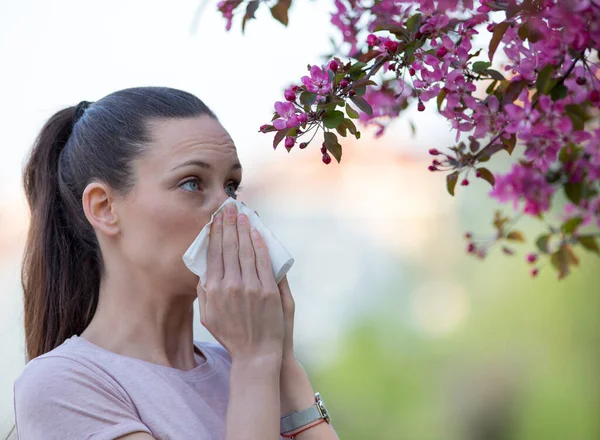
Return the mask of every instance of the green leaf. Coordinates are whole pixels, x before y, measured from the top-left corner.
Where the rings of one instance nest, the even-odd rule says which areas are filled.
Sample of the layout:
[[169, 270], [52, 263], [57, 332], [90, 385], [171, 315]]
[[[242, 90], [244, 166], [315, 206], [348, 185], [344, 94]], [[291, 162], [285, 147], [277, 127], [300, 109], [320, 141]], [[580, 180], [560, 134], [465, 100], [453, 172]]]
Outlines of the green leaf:
[[351, 107], [349, 103], [346, 103], [346, 112], [349, 117], [354, 119], [358, 119], [359, 118], [359, 114], [358, 113], [355, 109]]
[[561, 226], [562, 233], [563, 232], [566, 234], [571, 234], [580, 226], [583, 221], [583, 219], [579, 217], [578, 217], [570, 219]]
[[554, 66], [550, 64], [544, 67], [540, 72], [536, 81], [536, 87], [539, 92], [545, 95], [549, 94], [553, 87], [554, 87], [555, 81], [552, 80], [552, 75], [554, 71]]
[[337, 137], [334, 133], [330, 132], [325, 132], [324, 135], [325, 146], [327, 150], [331, 153], [338, 163], [341, 161], [342, 153], [342, 148], [338, 141]]
[[525, 242], [525, 239], [523, 235], [520, 231], [511, 231], [511, 232], [507, 234], [507, 239], [512, 241]]
[[371, 116], [373, 115], [373, 110], [370, 104], [363, 98], [359, 96], [352, 96], [354, 97], [350, 97], [351, 101], [361, 110], [368, 115]]
[[342, 121], [335, 129], [342, 137], [346, 137], [347, 135], [347, 128], [344, 121]]
[[300, 103], [305, 106], [311, 107], [316, 101], [317, 95], [314, 93], [305, 91], [300, 94]]
[[488, 53], [490, 62], [492, 62], [495, 53], [502, 38], [509, 26], [509, 21], [505, 21], [495, 25], [492, 37], [489, 45], [489, 49]]
[[564, 186], [565, 195], [571, 200], [574, 204], [579, 205], [582, 196], [583, 190], [583, 183], [579, 182], [580, 183], [575, 183], [567, 182]]
[[503, 74], [498, 71], [494, 69], [487, 69], [482, 72], [483, 73], [489, 76], [495, 80], [500, 81], [505, 81], [506, 79]]
[[569, 274], [569, 265], [570, 259], [568, 253], [565, 249], [565, 246], [563, 246], [551, 256], [551, 262], [559, 274], [558, 278], [562, 279]]
[[292, 0], [279, 0], [271, 9], [271, 13], [274, 18], [285, 26], [287, 26], [289, 21], [288, 12], [292, 2]]
[[356, 93], [355, 97], [359, 97], [363, 96], [366, 92], [366, 87], [357, 87], [359, 88], [354, 88], [354, 90]]
[[323, 115], [322, 119], [325, 127], [331, 129], [336, 128], [339, 124], [343, 122], [345, 116], [343, 112], [336, 110], [332, 111], [328, 111]]
[[481, 73], [483, 72], [491, 66], [491, 62], [480, 61], [476, 61], [472, 66], [472, 70], [476, 73]]
[[459, 174], [458, 170], [446, 176], [447, 182], [447, 189], [450, 195], [454, 196], [455, 194], [455, 187], [457, 183]]
[[277, 132], [274, 138], [273, 144], [273, 148], [276, 149], [276, 148], [281, 141], [285, 138], [288, 133], [290, 129], [286, 128], [287, 129], [280, 130]]
[[447, 91], [446, 88], [443, 88], [440, 92], [437, 97], [437, 107], [438, 111], [440, 111], [442, 103], [447, 95]]
[[573, 130], [583, 130], [586, 119], [585, 110], [581, 105], [576, 104], [573, 104], [565, 106], [565, 111], [567, 115], [571, 120], [573, 124]]
[[600, 255], [600, 248], [598, 245], [594, 236], [579, 236], [577, 239], [580, 244], [586, 249], [590, 251], [594, 252]]
[[366, 65], [366, 63], [360, 61], [355, 63], [348, 69], [348, 74], [361, 71]]
[[480, 167], [476, 169], [482, 179], [486, 180], [493, 187], [495, 184], [495, 178], [491, 171], [484, 167]]
[[490, 84], [486, 89], [486, 94], [491, 95], [494, 91], [495, 88], [498, 83], [498, 80], [495, 80], [490, 83]]
[[517, 139], [515, 134], [512, 134], [510, 138], [506, 139], [507, 138], [502, 138], [501, 141], [503, 145], [503, 149], [507, 151], [509, 155], [511, 155], [515, 148]]
[[511, 82], [506, 88], [503, 95], [502, 100], [503, 106], [509, 103], [513, 103], [517, 98], [523, 89], [528, 86], [528, 80], [520, 80]]
[[568, 88], [562, 84], [560, 84], [556, 86], [551, 90], [550, 95], [553, 101], [557, 101], [558, 100], [563, 99], [567, 96], [568, 92]]
[[421, 14], [415, 14], [409, 18], [405, 23], [406, 27], [409, 31], [414, 33], [420, 27], [421, 21]]
[[355, 125], [351, 119], [345, 118], [344, 121], [347, 128], [350, 133], [356, 136], [357, 132], [356, 126]]
[[253, 0], [248, 3], [245, 14], [242, 21], [242, 33], [244, 33], [246, 22], [251, 19], [255, 19], [255, 15], [254, 15], [259, 6], [259, 1], [257, 0]]
[[548, 247], [550, 236], [551, 235], [546, 234], [538, 237], [536, 241], [536, 245], [540, 252], [544, 253], [548, 253], [549, 250]]

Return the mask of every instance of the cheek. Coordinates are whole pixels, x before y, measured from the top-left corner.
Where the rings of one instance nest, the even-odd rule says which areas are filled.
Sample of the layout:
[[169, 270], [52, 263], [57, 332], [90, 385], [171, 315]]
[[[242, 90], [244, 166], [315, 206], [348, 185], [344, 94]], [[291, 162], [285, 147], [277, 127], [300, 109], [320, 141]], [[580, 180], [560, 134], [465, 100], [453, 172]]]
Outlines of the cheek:
[[190, 202], [187, 204], [179, 202], [174, 204], [170, 199], [159, 202], [155, 200], [139, 200], [131, 210], [131, 215], [127, 215], [127, 222], [124, 226], [124, 232], [129, 250], [138, 263], [155, 267], [159, 265], [165, 267], [180, 266], [186, 270], [181, 257], [202, 229], [209, 222], [212, 212], [208, 212]]

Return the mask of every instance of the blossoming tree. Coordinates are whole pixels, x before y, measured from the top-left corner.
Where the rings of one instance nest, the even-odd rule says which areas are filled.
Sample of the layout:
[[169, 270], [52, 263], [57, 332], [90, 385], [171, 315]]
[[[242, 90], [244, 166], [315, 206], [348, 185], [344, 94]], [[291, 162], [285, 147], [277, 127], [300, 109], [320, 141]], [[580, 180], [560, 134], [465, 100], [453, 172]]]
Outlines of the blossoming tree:
[[[456, 133], [455, 144], [446, 151], [431, 147], [432, 160], [429, 171], [446, 173], [447, 191], [454, 196], [457, 184], [468, 186], [473, 177], [485, 180], [492, 186], [490, 196], [501, 202], [512, 202], [517, 213], [512, 219], [497, 212], [493, 221], [495, 232], [492, 240], [475, 240], [470, 232], [466, 234], [468, 252], [483, 259], [493, 245], [499, 244], [505, 253], [512, 254], [511, 242], [525, 242], [524, 234], [514, 229], [515, 220], [524, 215], [536, 217], [544, 225], [542, 233], [535, 239], [536, 249], [525, 257], [535, 277], [542, 261], [548, 260], [563, 279], [579, 261], [578, 248], [600, 255], [598, 240], [600, 224], [600, 86], [598, 58], [600, 47], [600, 0], [368, 0], [335, 0], [331, 21], [344, 43], [326, 65], [309, 65], [309, 72], [283, 94], [284, 99], [275, 103], [272, 122], [259, 127], [262, 133], [274, 133], [274, 149], [282, 142], [288, 151], [295, 147], [306, 149], [318, 132], [323, 131], [322, 160], [327, 166], [332, 160], [341, 161], [342, 149], [338, 136], [354, 135], [358, 140], [361, 134], [354, 122], [375, 127], [377, 136], [410, 105], [416, 104], [419, 112], [434, 106]], [[230, 30], [235, 13], [240, 12], [242, 30], [260, 7], [269, 7], [273, 17], [286, 26], [292, 0], [225, 0], [217, 4]], [[483, 165], [499, 154], [510, 154], [514, 161], [509, 173], [495, 175]], [[546, 218], [559, 193], [563, 193], [567, 200], [560, 223]], [[490, 33], [487, 51], [475, 50], [473, 43], [477, 34]], [[499, 52], [505, 53], [502, 60], [494, 59]]]

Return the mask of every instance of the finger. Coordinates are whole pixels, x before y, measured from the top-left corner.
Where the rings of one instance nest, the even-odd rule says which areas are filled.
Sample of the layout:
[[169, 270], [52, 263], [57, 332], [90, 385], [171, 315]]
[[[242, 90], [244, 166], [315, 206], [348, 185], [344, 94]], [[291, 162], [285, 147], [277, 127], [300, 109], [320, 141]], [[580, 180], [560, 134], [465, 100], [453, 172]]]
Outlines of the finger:
[[225, 211], [223, 223], [223, 252], [224, 278], [233, 279], [231, 280], [241, 279], [241, 273], [239, 259], [239, 245], [237, 227], [237, 207], [233, 204], [229, 204], [225, 207]]
[[223, 215], [220, 211], [214, 218], [211, 227], [209, 239], [208, 257], [207, 266], [207, 286], [211, 280], [211, 282], [216, 281], [220, 282], [223, 278], [224, 273], [222, 245], [223, 237]]
[[244, 214], [238, 214], [238, 228], [239, 250], [239, 259], [241, 270], [241, 274], [245, 285], [260, 285], [256, 267], [256, 263], [254, 250], [250, 234], [250, 225], [248, 217]]
[[252, 229], [251, 233], [252, 241], [255, 253], [257, 273], [263, 287], [266, 288], [271, 288], [276, 287], [272, 269], [271, 263], [266, 244], [260, 233], [256, 229]]
[[282, 304], [285, 313], [293, 316], [295, 308], [295, 302], [293, 297], [291, 291], [286, 275], [282, 279], [278, 285], [280, 294], [281, 294]]

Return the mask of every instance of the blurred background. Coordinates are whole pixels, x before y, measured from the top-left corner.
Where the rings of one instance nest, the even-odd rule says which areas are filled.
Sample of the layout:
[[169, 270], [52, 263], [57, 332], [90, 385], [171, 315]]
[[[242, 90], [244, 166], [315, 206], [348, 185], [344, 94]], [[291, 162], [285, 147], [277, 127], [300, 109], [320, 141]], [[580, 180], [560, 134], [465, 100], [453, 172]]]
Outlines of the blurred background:
[[[0, 437], [7, 434], [14, 422], [12, 387], [25, 362], [19, 267], [29, 220], [20, 180], [25, 157], [42, 124], [58, 109], [86, 100], [93, 101], [121, 88], [149, 85], [171, 86], [196, 94], [214, 110], [235, 141], [245, 172], [241, 200], [255, 209], [297, 260], [288, 277], [296, 302], [296, 353], [309, 373], [313, 387], [325, 398], [341, 440], [390, 439], [600, 439], [600, 258], [583, 254], [580, 268], [560, 283], [551, 267], [542, 267], [538, 278], [530, 278], [524, 256], [534, 244], [521, 245], [514, 257], [503, 256], [498, 248], [484, 263], [467, 256], [463, 234], [468, 230], [484, 237], [492, 232], [491, 221], [496, 204], [488, 199], [489, 185], [481, 180], [458, 190], [455, 199], [446, 193], [444, 176], [428, 172], [427, 149], [448, 147], [454, 139], [446, 122], [430, 110], [422, 113], [410, 110], [379, 139], [375, 140], [366, 129], [360, 142], [345, 140], [342, 163], [322, 164], [318, 141], [305, 150], [271, 149], [271, 136], [258, 133], [258, 127], [271, 119], [274, 101], [282, 99], [283, 89], [306, 73], [306, 63], [320, 63], [330, 48], [332, 0], [294, 2], [288, 29], [271, 19], [264, 7], [241, 35], [239, 19], [228, 34], [214, 1], [188, 0], [176, 1], [108, 0], [101, 2], [24, 0], [0, 3], [0, 86], [2, 93], [0, 134], [3, 145], [0, 166]], [[214, 339], [196, 320], [196, 338]], [[523, 222], [520, 228], [531, 235], [538, 224]], [[499, 170], [509, 162], [494, 164]], [[418, 128], [412, 135], [410, 121]]]

